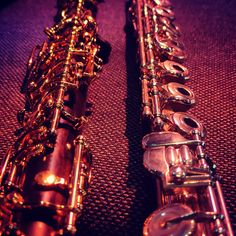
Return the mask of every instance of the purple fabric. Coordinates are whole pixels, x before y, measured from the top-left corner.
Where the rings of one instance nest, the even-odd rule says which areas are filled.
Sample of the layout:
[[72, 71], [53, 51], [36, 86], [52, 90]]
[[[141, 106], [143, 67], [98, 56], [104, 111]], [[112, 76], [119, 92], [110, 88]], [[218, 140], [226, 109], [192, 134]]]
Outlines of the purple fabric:
[[[86, 198], [83, 214], [78, 222], [79, 235], [118, 235], [141, 235], [143, 221], [155, 208], [155, 190], [152, 178], [143, 168], [142, 163], [140, 107], [141, 92], [135, 62], [135, 43], [125, 31], [126, 17], [124, 0], [109, 0], [99, 5], [97, 18], [100, 34], [111, 43], [112, 49], [109, 63], [104, 66], [100, 78], [91, 85], [89, 100], [94, 103], [93, 112], [85, 131], [88, 142], [94, 155], [93, 176], [90, 192]], [[188, 57], [187, 66], [191, 73], [192, 80], [188, 84], [195, 92], [198, 97], [198, 106], [190, 111], [205, 124], [208, 130], [207, 145], [207, 152], [218, 167], [218, 172], [223, 178], [223, 191], [235, 231], [236, 229], [236, 188], [235, 128], [236, 120], [235, 116], [236, 58], [236, 46], [235, 42], [236, 30], [236, 2], [232, 0], [193, 0], [173, 0], [177, 21], [183, 34], [182, 40], [186, 46]], [[18, 127], [15, 116], [16, 112], [23, 107], [24, 99], [19, 91], [24, 76], [27, 59], [33, 46], [42, 43], [46, 38], [43, 32], [44, 27], [52, 25], [55, 12], [55, 1], [38, 0], [38, 1], [29, 0], [23, 1], [17, 0], [0, 5], [0, 121], [0, 157], [2, 158], [7, 149], [14, 139], [13, 131]]]

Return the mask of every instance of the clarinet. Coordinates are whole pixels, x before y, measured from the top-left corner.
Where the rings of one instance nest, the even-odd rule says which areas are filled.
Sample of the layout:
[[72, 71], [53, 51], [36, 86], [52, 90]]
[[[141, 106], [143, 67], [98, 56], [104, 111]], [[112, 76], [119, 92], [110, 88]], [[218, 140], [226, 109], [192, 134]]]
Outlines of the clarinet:
[[191, 89], [183, 84], [189, 80], [188, 69], [182, 64], [186, 56], [184, 52], [183, 45], [180, 41], [180, 32], [174, 21], [173, 8], [168, 0], [133, 0], [129, 9], [137, 41], [138, 54], [142, 92], [142, 115], [144, 126], [148, 128], [142, 140], [142, 146], [144, 150], [143, 162], [144, 166], [155, 178], [158, 209], [153, 212], [145, 221], [143, 231], [143, 236], [165, 236], [170, 235], [174, 236], [193, 235], [223, 235], [232, 236], [233, 233], [222, 192], [219, 180], [215, 173], [215, 167], [205, 153], [204, 149], [206, 132], [202, 123], [186, 111], [196, 104], [196, 98]]
[[82, 127], [88, 120], [86, 114], [90, 105], [87, 101], [88, 89], [92, 81], [97, 78], [103, 64], [106, 60], [111, 47], [97, 35], [97, 25], [95, 19], [97, 2], [93, 0], [58, 0], [58, 10], [53, 27], [44, 29], [48, 40], [33, 49], [28, 62], [26, 75], [21, 90], [25, 97], [25, 108], [16, 115], [21, 126], [16, 132], [17, 140], [10, 148], [1, 166], [0, 179], [0, 235], [43, 235], [73, 235], [77, 232], [76, 221], [82, 212], [84, 198], [87, 193], [91, 178], [92, 155], [82, 133]]

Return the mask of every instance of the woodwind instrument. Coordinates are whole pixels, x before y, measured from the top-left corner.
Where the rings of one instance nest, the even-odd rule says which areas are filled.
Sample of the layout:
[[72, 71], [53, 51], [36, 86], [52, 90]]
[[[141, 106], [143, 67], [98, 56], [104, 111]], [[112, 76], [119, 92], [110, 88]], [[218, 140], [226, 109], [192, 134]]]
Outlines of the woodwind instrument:
[[142, 144], [144, 151], [143, 164], [146, 169], [155, 176], [156, 180], [158, 209], [147, 218], [144, 224], [143, 235], [152, 236], [217, 235], [225, 235], [232, 236], [233, 233], [222, 192], [219, 179], [215, 174], [214, 166], [204, 152], [206, 131], [202, 123], [192, 115], [186, 112], [190, 108], [195, 105], [196, 99], [193, 91], [184, 84], [189, 78], [187, 68], [182, 64], [186, 56], [182, 44], [179, 39], [180, 33], [179, 28], [175, 25], [173, 10], [168, 0], [132, 0], [130, 11], [135, 32], [137, 36], [140, 71], [140, 78], [142, 85], [142, 116], [144, 121], [149, 127], [149, 133], [143, 137]]
[[97, 36], [97, 25], [95, 20], [96, 6], [97, 2], [93, 0], [60, 0], [58, 4], [58, 13], [55, 18], [55, 25], [45, 30], [49, 40], [33, 49], [28, 62], [26, 76], [21, 91], [26, 97], [25, 108], [16, 115], [21, 126], [16, 132], [17, 140], [9, 150], [2, 164], [0, 175], [1, 194], [0, 199], [0, 235], [44, 235], [74, 235], [76, 231], [76, 221], [82, 210], [84, 198], [88, 190], [91, 178], [92, 155], [82, 134], [82, 127], [87, 121], [86, 113], [88, 88], [91, 82], [97, 77], [97, 73], [101, 70], [103, 59], [107, 60], [106, 55], [110, 50], [109, 45]]

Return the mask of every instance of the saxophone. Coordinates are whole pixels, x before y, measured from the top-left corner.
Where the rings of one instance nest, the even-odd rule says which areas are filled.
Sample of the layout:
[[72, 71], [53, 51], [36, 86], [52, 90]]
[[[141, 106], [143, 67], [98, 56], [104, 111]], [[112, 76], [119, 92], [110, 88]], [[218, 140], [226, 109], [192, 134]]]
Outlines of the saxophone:
[[55, 18], [55, 26], [44, 29], [49, 39], [41, 45], [34, 47], [28, 61], [26, 75], [21, 90], [26, 100], [24, 109], [16, 115], [21, 126], [16, 132], [17, 140], [10, 148], [1, 166], [0, 179], [0, 235], [74, 235], [76, 231], [76, 220], [82, 211], [84, 198], [87, 193], [91, 178], [92, 156], [82, 132], [82, 126], [87, 123], [86, 109], [90, 106], [87, 102], [88, 87], [95, 78], [100, 70], [110, 51], [110, 46], [97, 35], [97, 25], [95, 19], [97, 1], [93, 0], [58, 0], [58, 12]]
[[143, 236], [165, 236], [170, 235], [174, 236], [193, 235], [223, 235], [232, 236], [233, 233], [222, 192], [219, 180], [215, 173], [215, 167], [208, 158], [204, 150], [206, 131], [202, 123], [186, 111], [196, 104], [196, 98], [191, 89], [183, 84], [189, 80], [187, 68], [182, 64], [186, 56], [179, 38], [180, 34], [179, 28], [175, 25], [173, 8], [168, 0], [132, 0], [129, 9], [134, 30], [137, 36], [141, 86], [142, 86], [142, 116], [144, 125], [149, 128], [142, 140], [142, 146], [144, 150], [143, 162], [144, 166], [156, 179], [158, 209], [151, 214], [144, 223]]

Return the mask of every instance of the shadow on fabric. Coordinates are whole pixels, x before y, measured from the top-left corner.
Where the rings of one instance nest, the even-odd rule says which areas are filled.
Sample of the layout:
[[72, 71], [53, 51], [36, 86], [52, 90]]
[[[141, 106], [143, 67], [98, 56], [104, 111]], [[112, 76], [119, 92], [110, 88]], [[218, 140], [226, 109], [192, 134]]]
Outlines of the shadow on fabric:
[[137, 51], [135, 33], [131, 24], [128, 10], [129, 6], [129, 2], [126, 5], [126, 24], [125, 28], [126, 36], [126, 62], [127, 84], [126, 114], [126, 130], [125, 134], [128, 139], [129, 161], [128, 168], [128, 187], [136, 190], [135, 198], [129, 214], [128, 224], [132, 226], [132, 235], [142, 235], [142, 229], [144, 221], [152, 211], [156, 208], [155, 191], [155, 185], [154, 180], [150, 174], [144, 168], [142, 163], [143, 155], [141, 144], [143, 133], [141, 118], [141, 85], [139, 77], [139, 69], [137, 63]]

